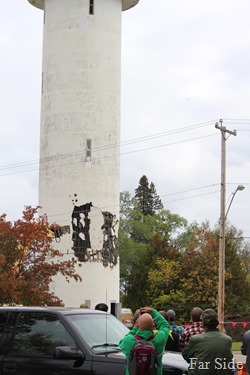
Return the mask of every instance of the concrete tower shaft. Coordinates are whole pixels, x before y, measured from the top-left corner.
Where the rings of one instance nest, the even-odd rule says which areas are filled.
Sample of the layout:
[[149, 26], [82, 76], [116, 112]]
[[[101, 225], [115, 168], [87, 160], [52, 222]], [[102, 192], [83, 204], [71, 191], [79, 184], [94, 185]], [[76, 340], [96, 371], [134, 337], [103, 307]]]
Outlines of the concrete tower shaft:
[[65, 231], [55, 246], [64, 254], [64, 260], [75, 258], [78, 263], [76, 270], [82, 277], [83, 283], [67, 282], [61, 277], [57, 276], [52, 287], [53, 292], [62, 299], [65, 305], [78, 307], [87, 300], [91, 308], [99, 302], [119, 302], [119, 262], [116, 251], [116, 243], [118, 227], [120, 186], [119, 185], [120, 166], [119, 153], [120, 131], [121, 51], [121, 25], [122, 11], [130, 8], [137, 4], [139, 0], [28, 0], [31, 4], [44, 11], [41, 110], [40, 141], [39, 196], [39, 205], [42, 206], [41, 214], [46, 214], [50, 224], [59, 225]]
[[[122, 10], [124, 11], [129, 9], [136, 5], [139, 1], [140, 0], [120, 0], [118, 1], [122, 1]], [[28, 0], [30, 3], [31, 4], [38, 8], [43, 10], [44, 8], [44, 4], [46, 0]]]

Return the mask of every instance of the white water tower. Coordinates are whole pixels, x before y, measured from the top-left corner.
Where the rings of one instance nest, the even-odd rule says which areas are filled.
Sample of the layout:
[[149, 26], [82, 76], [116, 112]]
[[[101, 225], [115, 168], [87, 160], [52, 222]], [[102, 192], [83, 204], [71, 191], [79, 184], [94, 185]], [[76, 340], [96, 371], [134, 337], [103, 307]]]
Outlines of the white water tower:
[[119, 166], [121, 66], [121, 20], [122, 12], [135, 6], [140, 0], [27, 0], [34, 6], [44, 11], [42, 80], [42, 92], [40, 138], [39, 204], [42, 208], [42, 213], [46, 213], [50, 224], [54, 223], [63, 228], [64, 234], [58, 237], [55, 246], [64, 253], [64, 259], [78, 259], [77, 271], [84, 279], [81, 283], [73, 281], [67, 282], [61, 277], [56, 277], [51, 289], [64, 301], [66, 306], [78, 307], [83, 303], [87, 303], [93, 308], [97, 302], [119, 302], [119, 263], [116, 252], [116, 245], [119, 211]]

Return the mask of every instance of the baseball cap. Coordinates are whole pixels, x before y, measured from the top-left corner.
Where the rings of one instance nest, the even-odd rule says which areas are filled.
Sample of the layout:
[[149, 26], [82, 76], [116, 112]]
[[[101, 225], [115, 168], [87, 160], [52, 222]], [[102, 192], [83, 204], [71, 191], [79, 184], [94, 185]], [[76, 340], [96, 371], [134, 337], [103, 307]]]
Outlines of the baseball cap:
[[176, 315], [174, 311], [175, 310], [171, 310], [171, 309], [167, 311], [166, 312], [167, 316], [171, 318], [171, 319], [175, 319]]
[[215, 310], [211, 309], [208, 309], [204, 310], [201, 316], [202, 320], [202, 321], [204, 324], [208, 324], [212, 322], [218, 322], [218, 316]]

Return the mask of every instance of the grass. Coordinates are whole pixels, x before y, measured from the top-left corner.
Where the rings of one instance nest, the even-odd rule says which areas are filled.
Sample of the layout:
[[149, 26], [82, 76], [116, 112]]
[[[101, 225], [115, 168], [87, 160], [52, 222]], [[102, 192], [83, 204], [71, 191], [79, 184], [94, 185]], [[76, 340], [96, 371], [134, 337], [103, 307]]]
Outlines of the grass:
[[240, 342], [233, 342], [232, 345], [232, 351], [240, 351], [240, 350], [242, 343]]

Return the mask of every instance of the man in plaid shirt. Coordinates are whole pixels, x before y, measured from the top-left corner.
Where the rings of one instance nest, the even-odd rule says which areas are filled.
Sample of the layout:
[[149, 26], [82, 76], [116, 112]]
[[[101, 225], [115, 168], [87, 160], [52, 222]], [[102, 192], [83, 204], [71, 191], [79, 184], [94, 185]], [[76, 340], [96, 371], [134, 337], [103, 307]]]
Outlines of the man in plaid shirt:
[[196, 307], [194, 308], [193, 308], [191, 312], [191, 316], [192, 324], [186, 328], [184, 330], [180, 336], [179, 339], [179, 350], [182, 351], [184, 347], [188, 342], [190, 339], [192, 335], [200, 334], [204, 331], [203, 326], [203, 324], [201, 320], [201, 316], [203, 312], [202, 308]]

